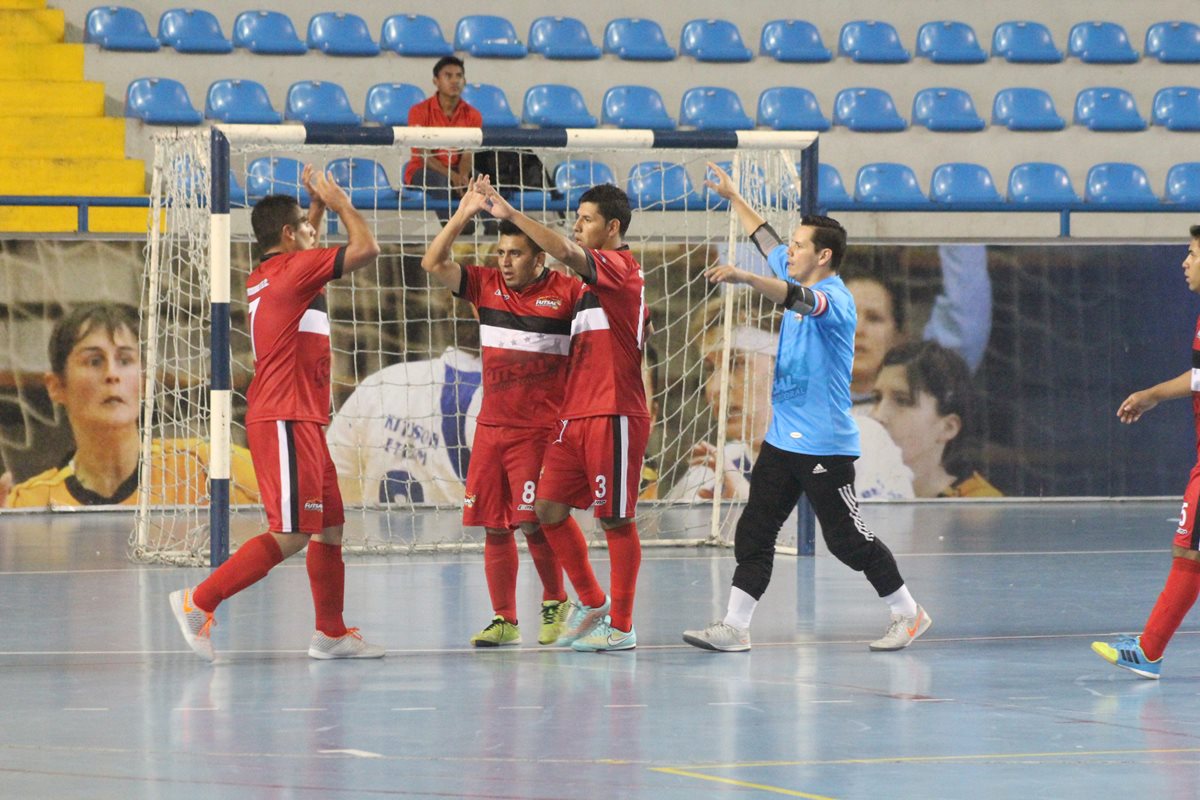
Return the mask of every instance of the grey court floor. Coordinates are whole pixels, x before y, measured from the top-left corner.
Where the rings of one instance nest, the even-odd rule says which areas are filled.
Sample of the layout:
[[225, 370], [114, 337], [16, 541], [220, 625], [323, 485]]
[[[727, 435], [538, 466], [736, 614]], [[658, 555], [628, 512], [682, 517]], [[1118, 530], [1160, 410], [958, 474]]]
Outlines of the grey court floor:
[[[490, 616], [479, 554], [351, 559], [347, 576], [347, 620], [390, 649], [380, 662], [314, 662], [305, 655], [313, 617], [302, 560], [286, 564], [217, 611], [218, 664], [201, 663], [183, 644], [165, 603], [168, 591], [201, 580], [207, 570], [133, 565], [123, 557], [128, 520], [112, 514], [0, 517], [0, 798], [708, 798], [1188, 798], [1200, 797], [1200, 640], [1190, 619], [1169, 649], [1162, 682], [1145, 681], [1103, 663], [1088, 650], [1091, 639], [1140, 628], [1167, 572], [1175, 502], [977, 504], [954, 502], [905, 506], [865, 505], [863, 514], [897, 553], [903, 574], [935, 621], [929, 633], [905, 652], [871, 654], [865, 645], [886, 627], [886, 610], [863, 579], [820, 550], [816, 558], [782, 557], [754, 621], [752, 653], [715, 655], [682, 645], [679, 632], [719, 617], [734, 564], [727, 550], [646, 550], [635, 617], [640, 645], [634, 653], [584, 654], [527, 644], [501, 651], [472, 651], [465, 642]], [[535, 638], [536, 575], [523, 560], [519, 598]]]

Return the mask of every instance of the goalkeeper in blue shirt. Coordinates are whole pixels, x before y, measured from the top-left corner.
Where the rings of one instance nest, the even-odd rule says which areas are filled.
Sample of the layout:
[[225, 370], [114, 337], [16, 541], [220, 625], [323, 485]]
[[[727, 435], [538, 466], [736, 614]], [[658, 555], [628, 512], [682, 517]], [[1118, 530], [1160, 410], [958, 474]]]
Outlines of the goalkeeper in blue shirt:
[[766, 258], [776, 278], [722, 264], [704, 272], [711, 283], [746, 284], [780, 306], [783, 314], [772, 391], [772, 421], [751, 475], [749, 498], [735, 531], [735, 568], [726, 616], [702, 630], [686, 631], [682, 639], [693, 646], [716, 651], [750, 650], [749, 628], [753, 611], [769, 582], [778, 532], [803, 493], [809, 496], [830, 552], [850, 568], [862, 572], [891, 609], [891, 621], [883, 637], [869, 644], [871, 650], [902, 650], [929, 628], [931, 619], [906, 588], [891, 550], [871, 532], [861, 517], [854, 488], [856, 458], [861, 454], [858, 430], [851, 413], [850, 386], [857, 312], [852, 297], [837, 272], [846, 249], [846, 231], [834, 218], [805, 215], [786, 243], [742, 197], [728, 174], [712, 163], [708, 165], [717, 180], [706, 183], [722, 197], [729, 200], [744, 229]]

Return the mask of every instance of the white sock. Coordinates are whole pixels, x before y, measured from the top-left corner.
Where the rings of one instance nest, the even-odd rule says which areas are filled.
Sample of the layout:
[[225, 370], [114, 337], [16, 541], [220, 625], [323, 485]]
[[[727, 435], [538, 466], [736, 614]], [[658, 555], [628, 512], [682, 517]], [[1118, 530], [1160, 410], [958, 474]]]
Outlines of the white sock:
[[740, 630], [749, 630], [751, 619], [758, 602], [752, 596], [735, 586], [731, 588], [727, 613], [724, 619], [724, 623]]
[[882, 598], [890, 607], [891, 613], [900, 615], [906, 617], [912, 617], [917, 615], [917, 606], [906, 585], [902, 585], [898, 590]]

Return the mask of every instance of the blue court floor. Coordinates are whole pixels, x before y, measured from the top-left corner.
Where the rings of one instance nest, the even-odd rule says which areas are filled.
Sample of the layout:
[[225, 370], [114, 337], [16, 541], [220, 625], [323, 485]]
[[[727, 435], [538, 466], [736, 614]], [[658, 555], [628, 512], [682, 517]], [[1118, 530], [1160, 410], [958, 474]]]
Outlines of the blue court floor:
[[[816, 559], [778, 558], [772, 585], [756, 613], [750, 654], [709, 654], [681, 643], [680, 632], [720, 617], [734, 563], [729, 550], [646, 550], [635, 618], [640, 645], [634, 653], [586, 654], [536, 646], [537, 577], [523, 554], [519, 599], [528, 621], [525, 646], [476, 652], [465, 643], [490, 617], [479, 554], [413, 556], [348, 561], [346, 619], [390, 650], [381, 661], [315, 662], [305, 656], [313, 616], [302, 559], [287, 563], [217, 611], [218, 664], [203, 663], [185, 647], [167, 607], [167, 592], [202, 579], [207, 570], [131, 565], [124, 557], [128, 518], [111, 514], [0, 517], [0, 798], [654, 798], [1076, 798], [1119, 797], [1193, 799], [1200, 796], [1200, 640], [1190, 619], [1168, 649], [1162, 682], [1148, 682], [1104, 663], [1088, 650], [1092, 639], [1140, 629], [1167, 573], [1177, 503], [951, 503], [864, 506], [864, 515], [897, 554], [906, 581], [935, 622], [923, 639], [900, 653], [870, 653], [865, 645], [886, 627], [888, 613], [863, 579], [820, 550]], [[606, 575], [607, 553], [598, 551], [598, 571]]]

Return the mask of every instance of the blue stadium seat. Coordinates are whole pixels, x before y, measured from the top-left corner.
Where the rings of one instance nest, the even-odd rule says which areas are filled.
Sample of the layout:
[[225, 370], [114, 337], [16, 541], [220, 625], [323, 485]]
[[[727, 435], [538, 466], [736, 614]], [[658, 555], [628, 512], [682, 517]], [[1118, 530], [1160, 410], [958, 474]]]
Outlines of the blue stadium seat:
[[992, 121], [993, 125], [1002, 125], [1013, 131], [1051, 131], [1062, 130], [1066, 124], [1065, 120], [1058, 114], [1051, 97], [1047, 92], [1036, 88], [1013, 87], [999, 91], [993, 101]]
[[321, 123], [355, 125], [361, 124], [361, 117], [353, 111], [345, 91], [341, 85], [332, 82], [312, 81], [298, 81], [290, 86], [287, 95], [284, 116], [285, 120], [309, 123]]
[[1069, 175], [1063, 167], [1057, 164], [1041, 162], [1027, 162], [1015, 165], [1009, 173], [1007, 196], [1010, 203], [1033, 206], [1055, 208], [1063, 208], [1082, 201], [1073, 188]]
[[233, 35], [234, 46], [247, 49], [252, 53], [268, 55], [301, 55], [307, 52], [307, 46], [300, 40], [293, 24], [287, 16], [279, 12], [258, 10], [242, 12], [235, 20]]
[[84, 42], [98, 44], [102, 49], [118, 51], [157, 51], [160, 47], [159, 41], [150, 33], [144, 18], [140, 12], [132, 8], [117, 6], [101, 6], [90, 9], [86, 17]]
[[1042, 23], [1027, 21], [1008, 21], [998, 24], [994, 31], [992, 43], [992, 55], [1002, 57], [1012, 63], [1060, 63], [1064, 57], [1062, 51], [1055, 46], [1050, 32]]
[[746, 62], [752, 60], [754, 54], [744, 44], [737, 27], [730, 21], [719, 19], [697, 19], [687, 22], [683, 27], [681, 33], [680, 53], [707, 62]]
[[661, 96], [655, 88], [642, 86], [625, 85], [613, 87], [606, 91], [602, 101], [602, 122], [624, 128], [671, 130], [676, 127], [675, 121], [668, 114]]
[[797, 87], [786, 86], [769, 88], [763, 91], [758, 100], [757, 119], [759, 125], [768, 126], [776, 130], [808, 130], [825, 131], [830, 128], [831, 123], [823, 114], [816, 98], [810, 90]]
[[1151, 123], [1165, 127], [1173, 131], [1200, 131], [1200, 89], [1193, 87], [1174, 86], [1161, 89], [1154, 96], [1152, 108]]
[[939, 204], [992, 204], [1001, 205], [1003, 200], [996, 188], [990, 172], [980, 164], [958, 162], [941, 164], [934, 169], [931, 178], [930, 199]]
[[1068, 54], [1078, 58], [1087, 63], [1136, 63], [1139, 59], [1139, 55], [1132, 47], [1125, 29], [1117, 23], [1097, 21], [1076, 23], [1069, 31]]
[[511, 22], [503, 17], [492, 15], [468, 15], [460, 19], [456, 27], [454, 47], [475, 57], [488, 58], [524, 58], [528, 52], [525, 44], [520, 41]]
[[365, 104], [365, 120], [387, 126], [406, 126], [409, 111], [414, 104], [425, 101], [425, 95], [419, 87], [406, 83], [381, 83], [371, 86], [367, 93]]
[[389, 50], [403, 56], [414, 57], [441, 57], [453, 54], [453, 46], [445, 40], [442, 30], [436, 20], [429, 16], [417, 14], [396, 14], [388, 17], [384, 22], [381, 30], [380, 45], [382, 49]]
[[539, 84], [529, 88], [524, 96], [523, 111], [523, 122], [541, 127], [564, 128], [593, 128], [597, 126], [597, 119], [588, 110], [580, 92], [573, 87], [560, 84]]
[[1138, 113], [1134, 99], [1128, 91], [1114, 87], [1096, 87], [1083, 90], [1077, 95], [1074, 108], [1074, 124], [1083, 125], [1094, 131], [1140, 131], [1146, 129], [1146, 122]]
[[905, 63], [911, 60], [910, 52], [903, 48], [896, 30], [893, 26], [886, 22], [865, 20], [846, 23], [841, 29], [839, 39], [839, 54], [847, 56], [856, 62], [865, 63]]
[[975, 32], [971, 26], [965, 23], [954, 21], [936, 21], [923, 24], [918, 31], [916, 52], [918, 56], [926, 58], [935, 63], [950, 63], [961, 64], [986, 62], [989, 58], [980, 45]]
[[889, 94], [881, 89], [857, 87], [844, 89], [837, 94], [835, 100], [833, 125], [842, 125], [856, 131], [885, 132], [906, 130], [907, 122], [899, 115], [894, 102]]
[[628, 174], [627, 191], [634, 209], [685, 210], [700, 210], [704, 208], [703, 198], [696, 194], [692, 182], [682, 164], [658, 161], [647, 161], [636, 164]]
[[1166, 190], [1164, 198], [1167, 202], [1178, 203], [1200, 203], [1200, 162], [1188, 162], [1173, 165], [1168, 172], [1166, 180]]
[[233, 48], [232, 42], [224, 36], [217, 18], [210, 12], [198, 9], [174, 9], [163, 12], [159, 22], [158, 38], [163, 45], [172, 47], [179, 52], [221, 54], [230, 53]]
[[621, 18], [612, 20], [606, 27], [603, 46], [604, 52], [616, 55], [623, 60], [646, 61], [668, 61], [676, 59], [676, 52], [667, 42], [661, 26], [653, 20], [633, 18]]
[[307, 33], [307, 46], [311, 49], [318, 50], [329, 55], [366, 57], [379, 55], [380, 47], [374, 40], [364, 19], [352, 13], [334, 12], [325, 12], [314, 15], [310, 20]]
[[1131, 163], [1109, 162], [1094, 165], [1087, 173], [1085, 191], [1085, 202], [1092, 203], [1142, 207], [1158, 205], [1158, 199], [1151, 188], [1147, 174], [1141, 167]]
[[915, 174], [911, 168], [903, 164], [887, 162], [880, 162], [865, 165], [858, 170], [855, 183], [855, 202], [867, 204], [910, 207], [915, 206], [928, 206], [930, 202], [921, 189]]
[[278, 124], [282, 122], [282, 115], [274, 109], [266, 89], [258, 82], [246, 79], [217, 80], [209, 86], [204, 116], [208, 119], [237, 124]]
[[297, 198], [301, 206], [308, 207], [311, 201], [309, 194], [304, 188], [301, 179], [303, 164], [295, 159], [283, 157], [262, 157], [251, 162], [247, 167], [246, 184], [246, 194], [249, 201], [253, 203], [270, 194], [283, 194]]
[[812, 23], [803, 20], [783, 19], [767, 22], [762, 29], [760, 43], [760, 54], [772, 57], [778, 61], [789, 63], [818, 63], [831, 61], [833, 56], [831, 50], [825, 46], [818, 30]]
[[393, 210], [399, 208], [399, 191], [392, 186], [381, 164], [374, 160], [365, 158], [341, 158], [330, 162], [325, 166], [325, 170], [335, 182], [347, 192], [354, 207], [361, 209], [384, 209]]
[[1169, 21], [1152, 24], [1147, 30], [1145, 40], [1145, 52], [1147, 56], [1154, 56], [1162, 63], [1200, 63], [1200, 25], [1191, 22]]
[[467, 103], [480, 111], [482, 117], [483, 125], [487, 127], [517, 127], [521, 123], [513, 113], [503, 90], [494, 85], [477, 83], [469, 83], [464, 86], [462, 97]]
[[203, 120], [201, 114], [193, 107], [185, 87], [173, 78], [152, 78], [134, 79], [127, 88], [125, 107], [125, 117], [140, 119], [147, 124], [162, 125], [197, 125]]
[[231, 167], [229, 174], [229, 202], [232, 207], [246, 207], [248, 204], [246, 191], [239, 183], [236, 175]]
[[982, 130], [985, 126], [985, 122], [977, 113], [970, 95], [961, 89], [942, 87], [922, 89], [914, 97], [912, 113], [913, 124], [925, 127], [932, 131], [945, 132], [965, 132]]
[[831, 165], [822, 162], [818, 166], [818, 192], [820, 204], [833, 203], [850, 203], [852, 200], [837, 169]]
[[701, 130], [746, 130], [754, 128], [754, 122], [746, 115], [740, 100], [735, 92], [725, 88], [705, 86], [688, 89], [682, 97], [679, 125], [689, 125]]
[[589, 32], [581, 20], [571, 17], [542, 16], [534, 20], [529, 31], [529, 50], [550, 59], [567, 60], [595, 60], [601, 57], [601, 49], [592, 42]]
[[580, 196], [593, 186], [604, 184], [619, 185], [611, 167], [603, 162], [588, 160], [571, 160], [559, 164], [554, 171], [554, 187], [564, 196], [567, 207], [573, 209], [577, 208]]

